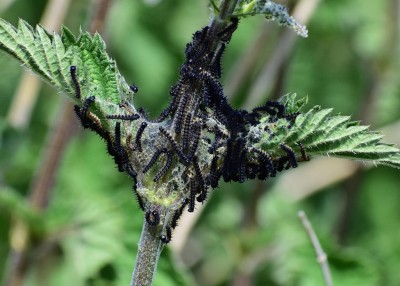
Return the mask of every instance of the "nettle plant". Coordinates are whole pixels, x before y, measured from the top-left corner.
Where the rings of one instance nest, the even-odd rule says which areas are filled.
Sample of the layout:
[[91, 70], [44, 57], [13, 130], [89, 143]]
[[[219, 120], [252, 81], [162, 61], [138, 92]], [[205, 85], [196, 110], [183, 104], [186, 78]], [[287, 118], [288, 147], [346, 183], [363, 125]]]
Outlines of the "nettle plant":
[[131, 285], [151, 285], [160, 251], [172, 238], [172, 234], [183, 211], [194, 212], [197, 203], [203, 203], [211, 190], [217, 188], [220, 181], [231, 182], [243, 182], [249, 179], [265, 180], [316, 156], [332, 156], [367, 161], [400, 168], [400, 150], [393, 145], [381, 143], [382, 135], [354, 122], [347, 116], [333, 115], [331, 109], [322, 109], [317, 106], [307, 111], [303, 111], [306, 99], [297, 100], [295, 95], [285, 95], [278, 101], [270, 101], [250, 111], [232, 108], [225, 95], [221, 81], [221, 58], [239, 23], [239, 19], [258, 14], [288, 27], [301, 36], [307, 37], [307, 30], [288, 15], [286, 7], [266, 0], [223, 0], [210, 2], [214, 16], [209, 25], [194, 33], [192, 41], [186, 45], [185, 60], [181, 67], [179, 80], [169, 91], [171, 98], [169, 106], [156, 118], [150, 118], [144, 110], [135, 106], [134, 100], [139, 88], [128, 84], [118, 70], [116, 63], [106, 54], [105, 45], [99, 34], [81, 33], [77, 38], [64, 26], [61, 35], [49, 33], [39, 26], [34, 29], [21, 19], [17, 28], [1, 19], [0, 23], [0, 48], [74, 101], [76, 114], [84, 127], [97, 133], [106, 143], [108, 152], [114, 159], [119, 171], [127, 173], [133, 179], [133, 189], [145, 218], [134, 272]]

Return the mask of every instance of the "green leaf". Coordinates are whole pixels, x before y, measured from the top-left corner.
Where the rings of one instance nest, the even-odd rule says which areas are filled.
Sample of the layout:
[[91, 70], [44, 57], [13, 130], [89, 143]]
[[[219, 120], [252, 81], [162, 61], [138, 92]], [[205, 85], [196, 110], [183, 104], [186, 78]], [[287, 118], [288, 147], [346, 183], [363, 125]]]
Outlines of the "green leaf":
[[[46, 80], [52, 82], [52, 80], [49, 69], [49, 63], [46, 62], [46, 58], [43, 56], [46, 52], [41, 45], [41, 39], [39, 33], [35, 33], [33, 29], [29, 24], [22, 20], [20, 20], [18, 26], [18, 47], [24, 55], [24, 59], [28, 62], [26, 64], [30, 67], [40, 75]], [[42, 30], [42, 29], [38, 27], [38, 30]], [[49, 47], [46, 48], [49, 49]]]
[[[132, 112], [136, 112], [132, 102], [133, 94], [129, 86], [118, 70], [115, 61], [110, 58], [106, 51], [106, 46], [100, 35], [96, 33], [93, 37], [87, 32], [81, 32], [77, 38], [64, 26], [61, 30], [61, 35], [48, 33], [40, 24], [34, 30], [26, 21], [20, 20], [17, 29], [0, 18], [0, 48], [7, 53], [15, 58], [27, 68], [37, 74], [43, 79], [68, 96], [78, 105], [82, 105], [87, 97], [95, 96], [95, 101], [90, 111], [93, 117], [97, 117], [103, 130], [113, 131], [114, 123], [106, 119], [106, 115], [121, 113], [120, 102], [127, 102], [130, 106]], [[76, 76], [81, 93], [80, 99], [76, 97], [76, 89], [71, 74], [71, 66], [76, 66]], [[133, 127], [137, 124], [133, 122]]]
[[67, 27], [63, 26], [62, 26], [61, 30], [62, 32], [61, 36], [62, 42], [65, 46], [67, 48], [71, 46], [76, 44], [76, 39], [74, 35], [72, 33]]
[[[118, 113], [121, 101], [127, 100], [131, 103], [133, 94], [125, 80], [118, 71], [115, 61], [110, 58], [106, 52], [106, 46], [98, 33], [92, 37], [88, 32], [82, 33], [76, 38], [66, 27], [62, 27], [61, 36], [55, 33], [49, 34], [40, 24], [34, 29], [25, 20], [20, 20], [17, 29], [0, 18], [0, 48], [7, 53], [15, 58], [28, 68], [75, 101], [81, 104], [88, 96], [95, 96], [96, 114], [105, 126], [109, 125], [104, 119], [106, 114], [113, 114]], [[71, 78], [70, 69], [72, 65], [77, 66], [77, 77], [81, 91], [81, 99], [75, 97], [75, 87]]]
[[19, 60], [21, 60], [19, 55], [16, 52], [17, 46], [18, 46], [16, 29], [10, 24], [2, 19], [0, 19], [0, 36], [2, 40], [0, 42], [0, 49], [1, 49]]
[[[255, 146], [269, 152], [272, 156], [285, 154], [279, 149], [282, 142], [292, 147], [295, 151], [300, 153], [301, 149], [299, 144], [303, 145], [308, 155], [330, 156], [346, 158], [355, 160], [370, 161], [376, 164], [381, 164], [393, 167], [400, 168], [400, 150], [392, 144], [386, 144], [381, 142], [383, 135], [379, 132], [369, 130], [368, 126], [359, 125], [359, 122], [350, 121], [350, 116], [332, 115], [332, 109], [321, 109], [318, 105], [306, 112], [298, 115], [294, 123], [284, 118], [281, 119], [276, 122], [269, 122], [269, 115], [262, 119], [262, 123], [250, 131], [249, 136], [262, 138]], [[300, 112], [302, 106], [304, 101], [294, 101], [295, 95], [288, 95], [281, 100], [291, 112]]]

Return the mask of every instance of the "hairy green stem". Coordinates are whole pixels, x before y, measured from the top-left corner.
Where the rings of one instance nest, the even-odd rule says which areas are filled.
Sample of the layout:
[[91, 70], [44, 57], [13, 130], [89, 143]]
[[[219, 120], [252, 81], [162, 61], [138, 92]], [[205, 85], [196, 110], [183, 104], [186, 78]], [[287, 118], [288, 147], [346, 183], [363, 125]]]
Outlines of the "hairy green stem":
[[158, 260], [162, 250], [163, 244], [159, 236], [160, 231], [154, 227], [150, 227], [148, 223], [144, 219], [144, 222], [140, 240], [138, 247], [138, 250], [135, 267], [134, 271], [132, 275], [131, 286], [139, 286], [152, 285], [152, 283], [157, 266]]
[[220, 13], [219, 18], [223, 20], [224, 20], [230, 16], [233, 12], [237, 4], [238, 0], [229, 0], [225, 1], [222, 1], [221, 5], [220, 6]]
[[227, 24], [226, 20], [228, 19], [235, 9], [235, 8], [237, 4], [238, 0], [227, 0], [221, 2], [219, 14], [215, 17], [214, 17], [210, 26], [210, 30], [209, 33], [215, 40], [213, 44], [210, 48], [213, 49], [219, 44], [220, 40], [217, 36], [216, 34], [224, 28]]

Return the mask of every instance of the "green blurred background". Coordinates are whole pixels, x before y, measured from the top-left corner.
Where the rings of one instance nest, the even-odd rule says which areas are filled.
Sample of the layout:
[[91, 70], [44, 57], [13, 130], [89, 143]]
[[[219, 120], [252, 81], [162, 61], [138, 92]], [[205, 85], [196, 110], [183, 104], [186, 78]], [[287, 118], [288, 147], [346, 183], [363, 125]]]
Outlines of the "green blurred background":
[[[193, 214], [184, 217], [173, 235], [173, 243], [163, 251], [155, 279], [155, 285], [323, 285], [323, 278], [313, 249], [297, 215], [298, 210], [305, 210], [317, 233], [328, 256], [335, 285], [400, 285], [400, 199], [398, 171], [384, 166], [370, 168], [362, 163], [314, 158], [315, 159], [266, 182], [221, 183], [206, 205]], [[0, 61], [0, 283], [18, 285], [128, 285], [135, 258], [143, 217], [132, 191], [132, 184], [128, 177], [118, 172], [111, 158], [106, 154], [105, 145], [96, 135], [81, 129], [75, 119], [66, 120], [67, 100], [46, 84], [38, 88], [37, 101], [16, 103], [17, 94], [23, 95], [35, 90], [34, 84], [20, 92], [23, 70], [17, 62], [2, 53]], [[223, 81], [229, 98], [235, 107], [253, 106], [288, 93], [296, 92], [299, 97], [309, 96], [309, 107], [317, 104], [353, 118], [385, 132], [387, 142], [400, 143], [400, 105], [399, 72], [400, 0], [321, 0], [290, 0], [282, 2], [293, 11], [302, 6], [301, 18], [309, 12], [309, 38], [296, 38], [292, 32], [265, 21], [261, 16], [243, 19], [225, 54]], [[109, 52], [128, 81], [140, 86], [135, 103], [155, 115], [169, 103], [168, 89], [177, 79], [185, 45], [193, 33], [211, 20], [207, 0], [176, 0], [146, 1], [114, 0], [109, 3], [103, 34]], [[33, 25], [38, 24], [51, 0], [0, 0], [0, 16], [15, 25], [20, 17]], [[101, 1], [71, 0], [65, 9], [66, 17], [61, 21], [75, 33], [88, 29]], [[29, 109], [21, 114], [23, 123], [18, 123], [13, 105]], [[46, 201], [35, 205], [35, 194]], [[62, 139], [54, 144], [54, 137]]]

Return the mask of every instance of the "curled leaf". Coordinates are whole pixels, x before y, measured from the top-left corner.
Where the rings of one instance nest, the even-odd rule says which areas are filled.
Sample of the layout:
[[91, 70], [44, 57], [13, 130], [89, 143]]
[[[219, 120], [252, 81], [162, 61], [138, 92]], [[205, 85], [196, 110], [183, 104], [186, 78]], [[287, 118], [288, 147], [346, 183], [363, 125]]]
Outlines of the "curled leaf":
[[299, 23], [291, 16], [289, 14], [286, 7], [284, 5], [278, 4], [268, 0], [255, 0], [251, 1], [245, 0], [239, 4], [239, 8], [236, 12], [237, 16], [254, 15], [260, 14], [265, 16], [268, 20], [279, 22], [277, 24], [288, 27], [302, 37], [308, 37], [308, 32], [307, 28]]

